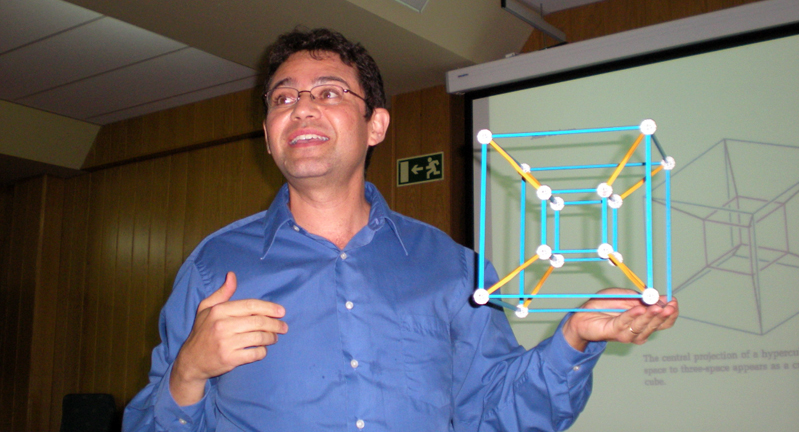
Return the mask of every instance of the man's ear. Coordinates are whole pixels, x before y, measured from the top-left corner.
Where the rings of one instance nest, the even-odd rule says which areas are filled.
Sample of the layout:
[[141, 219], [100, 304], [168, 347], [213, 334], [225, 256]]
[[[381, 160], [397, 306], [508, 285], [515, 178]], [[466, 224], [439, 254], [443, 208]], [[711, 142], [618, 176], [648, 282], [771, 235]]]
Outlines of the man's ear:
[[265, 119], [262, 124], [263, 126], [264, 134], [266, 149], [269, 155], [270, 153], [271, 155], [271, 149], [269, 144], [269, 140], [266, 123], [266, 119]]
[[385, 139], [386, 132], [390, 122], [390, 116], [388, 111], [383, 108], [375, 108], [369, 121], [369, 130], [368, 145], [371, 146], [377, 145]]

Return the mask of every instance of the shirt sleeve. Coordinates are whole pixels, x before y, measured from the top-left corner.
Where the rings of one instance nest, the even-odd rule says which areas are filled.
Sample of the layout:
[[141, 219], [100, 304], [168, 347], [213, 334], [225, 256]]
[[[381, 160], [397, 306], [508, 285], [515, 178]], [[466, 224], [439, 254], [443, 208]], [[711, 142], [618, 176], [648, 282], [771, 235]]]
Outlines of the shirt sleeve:
[[133, 398], [124, 410], [122, 430], [126, 432], [183, 431], [190, 432], [210, 429], [215, 422], [213, 406], [215, 390], [212, 380], [207, 381], [203, 398], [194, 405], [181, 407], [173, 400], [169, 387], [169, 379], [174, 361], [178, 352], [191, 330], [199, 303], [205, 296], [206, 289], [202, 278], [193, 262], [187, 261], [180, 269], [171, 294], [159, 317], [159, 330], [162, 342], [153, 350], [148, 385]]
[[[572, 348], [563, 337], [562, 327], [568, 316], [563, 319], [552, 337], [546, 339], [528, 352], [518, 344], [503, 311], [491, 305], [479, 306], [467, 303], [455, 315], [451, 325], [455, 363], [453, 397], [455, 407], [454, 424], [457, 431], [550, 431], [563, 430], [571, 426], [585, 406], [591, 392], [592, 370], [605, 346], [604, 342], [589, 343], [584, 353]], [[490, 264], [486, 272], [486, 279], [498, 279]], [[473, 291], [472, 277], [468, 277], [466, 285]]]

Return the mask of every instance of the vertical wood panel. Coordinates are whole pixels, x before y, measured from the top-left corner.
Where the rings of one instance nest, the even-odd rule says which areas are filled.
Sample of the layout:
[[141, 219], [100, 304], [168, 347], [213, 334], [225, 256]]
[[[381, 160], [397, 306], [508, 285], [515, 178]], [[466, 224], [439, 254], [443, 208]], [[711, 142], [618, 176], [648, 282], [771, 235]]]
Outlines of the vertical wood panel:
[[[450, 106], [453, 96], [448, 95], [443, 87], [439, 86], [397, 96], [393, 99], [392, 110], [394, 116], [395, 126], [392, 143], [396, 160], [408, 157], [440, 152], [444, 152], [443, 167], [438, 168], [444, 170], [444, 181], [425, 183], [394, 188], [395, 199], [394, 207], [398, 212], [431, 224], [452, 235], [452, 190], [453, 172], [452, 160], [455, 149], [462, 145], [451, 132], [454, 127], [462, 129], [464, 125], [453, 126], [450, 112]], [[462, 134], [458, 134], [458, 139], [462, 142]]]
[[101, 204], [109, 198], [105, 188], [107, 172], [103, 171], [91, 175], [88, 227], [89, 234], [87, 245], [86, 289], [83, 299], [83, 327], [82, 332], [86, 342], [81, 344], [81, 371], [79, 392], [94, 392], [96, 388], [94, 384], [98, 355], [96, 350], [100, 303], [99, 299], [102, 285], [100, 274], [103, 252], [103, 234], [104, 206]]
[[169, 158], [171, 162], [169, 182], [169, 199], [166, 239], [166, 258], [162, 297], [167, 299], [172, 287], [172, 283], [183, 260], [184, 239], [188, 180], [188, 170], [189, 154], [179, 154]]
[[204, 201], [206, 190], [206, 179], [211, 173], [205, 171], [207, 160], [207, 152], [201, 151], [195, 151], [188, 155], [188, 168], [185, 221], [183, 240], [183, 253], [181, 258], [181, 262], [185, 260], [191, 252], [207, 233], [203, 230], [204, 220], [204, 213], [207, 214], [211, 211], [204, 205]]
[[8, 386], [9, 375], [5, 372], [8, 365], [9, 354], [13, 347], [8, 341], [10, 320], [11, 287], [8, 279], [10, 274], [11, 237], [13, 218], [13, 187], [0, 186], [0, 430], [10, 430], [11, 408], [7, 398], [13, 393], [13, 388]]
[[[394, 114], [395, 112], [394, 151], [396, 160], [421, 154], [421, 142], [422, 138], [421, 123], [422, 112], [421, 95], [418, 91], [393, 97], [392, 104]], [[421, 198], [419, 186], [410, 186], [396, 187], [394, 207], [396, 211], [418, 219], [421, 212], [420, 202]]]
[[104, 176], [102, 198], [98, 205], [102, 208], [103, 216], [103, 223], [99, 232], [101, 239], [101, 253], [97, 268], [92, 270], [96, 274], [98, 283], [97, 292], [97, 300], [98, 304], [96, 338], [94, 342], [95, 348], [94, 380], [90, 392], [111, 393], [111, 371], [113, 356], [114, 344], [110, 343], [113, 336], [114, 303], [116, 291], [114, 270], [116, 266], [119, 228], [119, 209], [121, 196], [118, 189], [122, 181], [119, 168], [114, 168], [107, 171]]
[[241, 184], [241, 206], [243, 214], [253, 214], [268, 207], [280, 186], [285, 182], [270, 155], [266, 152], [263, 137], [248, 140], [241, 150], [241, 171], [239, 183]]
[[0, 375], [2, 382], [2, 392], [0, 392], [0, 408], [4, 414], [0, 419], [0, 425], [5, 430], [14, 430], [15, 419], [18, 414], [14, 405], [17, 356], [17, 351], [25, 348], [18, 338], [20, 313], [20, 269], [23, 265], [22, 256], [20, 252], [22, 240], [18, 234], [23, 228], [22, 223], [24, 219], [25, 203], [17, 198], [28, 191], [27, 183], [15, 185], [7, 198], [11, 203], [10, 211], [6, 210], [10, 220], [8, 226], [7, 258], [5, 271], [2, 276], [3, 302], [0, 306], [2, 313], [1, 319], [3, 332], [0, 347], [2, 355], [0, 359]]
[[33, 296], [35, 289], [35, 267], [38, 251], [37, 239], [43, 200], [44, 184], [44, 177], [40, 177], [25, 182], [18, 190], [19, 196], [15, 196], [15, 201], [23, 208], [20, 222], [12, 235], [17, 237], [15, 252], [20, 254], [21, 260], [18, 267], [12, 270], [19, 274], [18, 280], [17, 321], [17, 348], [14, 361], [14, 394], [12, 410], [12, 430], [25, 430], [27, 425], [27, 410], [28, 406], [27, 393], [30, 374], [31, 346], [32, 330]]
[[47, 430], [50, 425], [51, 401], [54, 361], [54, 348], [56, 328], [57, 323], [55, 319], [58, 308], [58, 284], [60, 245], [62, 221], [64, 184], [63, 180], [50, 177], [43, 177], [42, 206], [39, 215], [39, 224], [37, 228], [37, 236], [34, 240], [37, 246], [37, 255], [33, 270], [35, 274], [33, 298], [31, 351], [30, 374], [27, 392], [28, 396], [28, 404], [27, 425], [30, 430]]
[[452, 181], [452, 143], [450, 133], [449, 96], [443, 87], [432, 87], [421, 91], [421, 105], [422, 109], [421, 124], [421, 154], [427, 154], [439, 152], [444, 152], [442, 164], [438, 169], [443, 170], [444, 180], [424, 184], [417, 187], [421, 190], [421, 209], [420, 218], [447, 233], [451, 233], [450, 217], [451, 209], [449, 182]]
[[127, 395], [126, 389], [128, 364], [128, 353], [130, 349], [130, 315], [138, 300], [134, 293], [132, 284], [134, 241], [137, 213], [140, 209], [136, 206], [143, 192], [138, 188], [140, 184], [138, 168], [147, 163], [139, 163], [121, 166], [118, 171], [120, 182], [114, 187], [119, 197], [117, 210], [118, 216], [117, 238], [113, 274], [109, 279], [108, 291], [113, 291], [111, 333], [107, 339], [99, 342], [110, 345], [109, 370], [109, 383], [110, 393], [121, 396], [115, 399], [120, 408]]
[[147, 271], [146, 284], [142, 286], [144, 295], [142, 301], [144, 307], [140, 323], [134, 322], [133, 327], [144, 336], [140, 340], [138, 363], [134, 365], [131, 371], [134, 375], [134, 392], [144, 387], [147, 382], [147, 375], [150, 365], [150, 351], [159, 343], [158, 322], [159, 311], [166, 300], [164, 293], [164, 281], [171, 277], [166, 274], [167, 227], [168, 223], [169, 195], [170, 186], [172, 182], [171, 167], [172, 158], [161, 158], [153, 161], [151, 175], [148, 180], [148, 187], [151, 191], [147, 205], [150, 209], [151, 215], [149, 237], [149, 249], [147, 255]]
[[50, 430], [59, 430], [61, 415], [61, 402], [66, 394], [79, 392], [80, 360], [81, 344], [83, 340], [82, 334], [83, 306], [83, 292], [85, 281], [89, 195], [91, 183], [90, 176], [86, 175], [65, 181], [64, 210], [61, 249], [57, 320], [58, 324], [54, 347], [54, 364], [53, 373], [54, 377], [51, 402]]

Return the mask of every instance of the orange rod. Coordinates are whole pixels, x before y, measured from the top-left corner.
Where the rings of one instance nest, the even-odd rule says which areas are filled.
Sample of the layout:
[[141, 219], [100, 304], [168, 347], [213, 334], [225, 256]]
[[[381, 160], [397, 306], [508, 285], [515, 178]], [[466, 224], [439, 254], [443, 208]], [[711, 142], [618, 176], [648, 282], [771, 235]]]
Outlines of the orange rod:
[[527, 181], [533, 186], [537, 189], [541, 186], [540, 182], [536, 179], [530, 173], [524, 172], [518, 164], [497, 144], [492, 140], [490, 143], [493, 148], [502, 155], [519, 174]]
[[531, 258], [500, 280], [487, 290], [488, 294], [491, 294], [509, 281], [514, 277], [520, 272], [531, 264], [539, 258], [537, 254]]
[[622, 170], [634, 152], [644, 136], [643, 134], [640, 134], [636, 140], [626, 154], [622, 160], [618, 165], [606, 183], [611, 186]]
[[[556, 267], [550, 266], [542, 277], [537, 284], [536, 287], [532, 290], [531, 295], [537, 294], [543, 284], [555, 268]], [[528, 298], [523, 302], [523, 307], [528, 307], [532, 299]]]
[[638, 276], [623, 263], [615, 258], [614, 254], [610, 254], [608, 257], [616, 266], [620, 268], [627, 277], [638, 287], [640, 291], [644, 291], [646, 287], [645, 285]]
[[[635, 184], [622, 194], [619, 196], [623, 199], [624, 199], [644, 184], [646, 178], [643, 178]], [[663, 169], [663, 165], [659, 165], [657, 168], [652, 171], [651, 176], [653, 176]]]

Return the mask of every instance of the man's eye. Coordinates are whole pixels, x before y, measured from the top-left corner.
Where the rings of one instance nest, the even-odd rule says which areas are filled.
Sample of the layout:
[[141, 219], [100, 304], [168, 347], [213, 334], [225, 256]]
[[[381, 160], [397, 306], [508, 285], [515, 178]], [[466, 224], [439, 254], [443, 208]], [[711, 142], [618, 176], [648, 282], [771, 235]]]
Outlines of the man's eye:
[[291, 103], [291, 99], [292, 98], [287, 95], [277, 95], [274, 99], [274, 104], [277, 105], [286, 105]]
[[341, 97], [341, 91], [335, 88], [324, 88], [320, 91], [319, 98], [324, 99], [336, 99]]
[[296, 97], [289, 92], [283, 91], [277, 91], [272, 94], [271, 101], [273, 106], [289, 105], [293, 103]]

